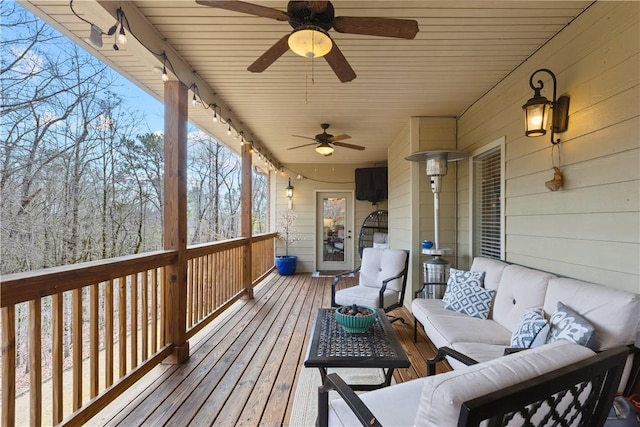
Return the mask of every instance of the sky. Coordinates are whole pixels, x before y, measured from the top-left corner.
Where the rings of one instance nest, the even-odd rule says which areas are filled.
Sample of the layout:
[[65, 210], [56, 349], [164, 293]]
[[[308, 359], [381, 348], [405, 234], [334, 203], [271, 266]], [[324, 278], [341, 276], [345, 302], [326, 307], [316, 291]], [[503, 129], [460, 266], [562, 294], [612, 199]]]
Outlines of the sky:
[[[157, 131], [164, 132], [164, 109], [163, 104], [128, 80], [116, 71], [110, 68], [111, 71], [116, 78], [116, 82], [110, 89], [124, 99], [125, 104], [131, 105], [134, 109], [143, 113], [146, 124], [141, 124], [141, 133], [153, 133]], [[59, 33], [58, 31], [51, 27], [50, 28], [62, 38], [54, 45], [63, 51], [74, 45], [75, 43]], [[93, 56], [86, 49], [83, 43], [76, 45], [89, 56]], [[4, 6], [11, 7], [15, 6], [21, 8], [23, 7], [18, 3], [13, 3], [8, 6], [8, 2], [2, 2]], [[54, 48], [49, 44], [48, 49]], [[26, 8], [27, 13], [31, 14]]]

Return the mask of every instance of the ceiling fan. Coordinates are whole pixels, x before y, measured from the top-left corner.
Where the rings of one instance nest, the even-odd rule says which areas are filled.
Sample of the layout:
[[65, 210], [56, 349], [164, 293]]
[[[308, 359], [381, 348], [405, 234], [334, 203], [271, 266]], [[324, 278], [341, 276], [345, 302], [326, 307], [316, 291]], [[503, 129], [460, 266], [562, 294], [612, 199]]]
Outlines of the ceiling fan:
[[324, 122], [321, 126], [323, 130], [322, 134], [318, 134], [313, 138], [297, 135], [291, 135], [295, 137], [313, 140], [316, 142], [293, 147], [288, 149], [289, 150], [315, 145], [317, 145], [315, 151], [325, 156], [331, 156], [334, 150], [334, 146], [352, 149], [361, 151], [365, 150], [365, 147], [346, 143], [340, 141], [345, 139], [349, 139], [352, 137], [344, 133], [336, 136], [326, 133], [330, 125]]
[[332, 28], [338, 32], [343, 33], [413, 39], [418, 31], [418, 21], [392, 18], [335, 16], [333, 4], [329, 1], [288, 1], [287, 12], [272, 8], [241, 1], [207, 0], [196, 0], [197, 4], [288, 22], [293, 29], [291, 33], [284, 36], [248, 67], [249, 71], [258, 73], [264, 71], [290, 48], [299, 55], [311, 58], [323, 56], [342, 83], [355, 79], [356, 74], [340, 50], [328, 35], [328, 31]]

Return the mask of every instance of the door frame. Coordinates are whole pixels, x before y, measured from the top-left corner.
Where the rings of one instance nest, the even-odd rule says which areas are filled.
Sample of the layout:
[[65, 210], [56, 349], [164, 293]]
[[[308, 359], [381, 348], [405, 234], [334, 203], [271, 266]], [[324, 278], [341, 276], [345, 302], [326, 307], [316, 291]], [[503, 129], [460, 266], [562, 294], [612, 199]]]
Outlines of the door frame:
[[[346, 225], [351, 232], [351, 238], [346, 240], [350, 240], [349, 245], [349, 260], [345, 255], [345, 270], [353, 270], [355, 261], [355, 250], [356, 245], [355, 240], [355, 190], [337, 189], [333, 190], [329, 189], [323, 189], [321, 190], [314, 190], [313, 212], [314, 238], [314, 270], [319, 270], [319, 258], [321, 254], [318, 249], [320, 241], [324, 241], [319, 234], [319, 230], [323, 229], [319, 226], [319, 208], [318, 203], [319, 197], [323, 194], [338, 194], [343, 195], [348, 199], [347, 204], [348, 211], [345, 212], [346, 220]], [[345, 243], [345, 248], [347, 247]]]

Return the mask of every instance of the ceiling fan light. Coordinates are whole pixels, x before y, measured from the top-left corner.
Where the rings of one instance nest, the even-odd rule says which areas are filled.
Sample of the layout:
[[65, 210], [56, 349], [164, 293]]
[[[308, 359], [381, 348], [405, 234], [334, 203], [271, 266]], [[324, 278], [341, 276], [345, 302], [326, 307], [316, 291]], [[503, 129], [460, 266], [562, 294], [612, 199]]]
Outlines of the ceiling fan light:
[[288, 44], [290, 49], [295, 53], [303, 57], [312, 58], [321, 57], [330, 52], [333, 46], [333, 43], [330, 37], [325, 32], [318, 28], [303, 27], [303, 28], [295, 30], [288, 38]]
[[324, 156], [329, 156], [333, 153], [334, 149], [332, 146], [325, 142], [324, 142], [320, 144], [315, 148], [315, 151]]

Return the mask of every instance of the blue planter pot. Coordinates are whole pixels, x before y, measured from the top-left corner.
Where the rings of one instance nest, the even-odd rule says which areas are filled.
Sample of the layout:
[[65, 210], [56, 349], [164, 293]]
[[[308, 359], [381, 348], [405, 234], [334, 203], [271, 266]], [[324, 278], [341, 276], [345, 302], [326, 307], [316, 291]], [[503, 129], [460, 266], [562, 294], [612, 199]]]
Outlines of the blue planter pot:
[[297, 256], [278, 256], [275, 258], [275, 262], [277, 270], [280, 275], [291, 275], [295, 274], [296, 270], [297, 260]]

